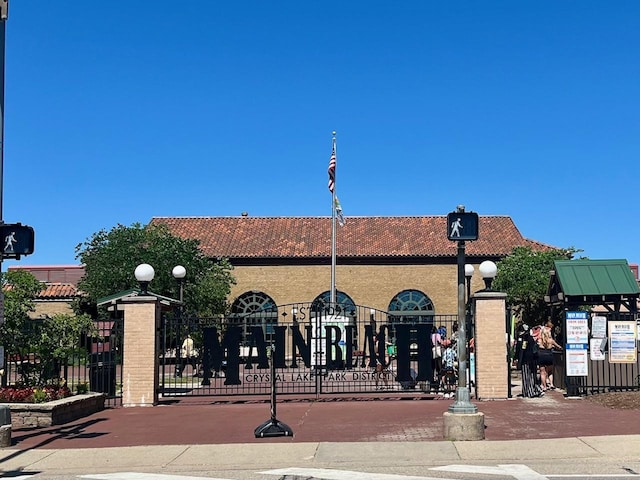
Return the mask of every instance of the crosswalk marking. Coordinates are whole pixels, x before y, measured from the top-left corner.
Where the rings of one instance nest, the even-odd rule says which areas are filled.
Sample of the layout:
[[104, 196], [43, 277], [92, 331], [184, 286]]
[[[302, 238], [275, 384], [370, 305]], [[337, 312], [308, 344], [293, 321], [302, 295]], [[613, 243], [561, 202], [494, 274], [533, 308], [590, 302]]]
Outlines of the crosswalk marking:
[[444, 471], [462, 473], [469, 473], [493, 475], [511, 476], [518, 480], [542, 480], [548, 478], [544, 475], [540, 474], [525, 465], [515, 464], [510, 464], [506, 465], [499, 465], [495, 467], [488, 466], [468, 465], [452, 465], [429, 468], [432, 470]]
[[395, 474], [366, 473], [362, 472], [315, 468], [285, 468], [258, 472], [258, 473], [270, 475], [294, 475], [302, 477], [313, 477], [324, 480], [444, 480], [441, 478], [418, 476], [399, 475]]

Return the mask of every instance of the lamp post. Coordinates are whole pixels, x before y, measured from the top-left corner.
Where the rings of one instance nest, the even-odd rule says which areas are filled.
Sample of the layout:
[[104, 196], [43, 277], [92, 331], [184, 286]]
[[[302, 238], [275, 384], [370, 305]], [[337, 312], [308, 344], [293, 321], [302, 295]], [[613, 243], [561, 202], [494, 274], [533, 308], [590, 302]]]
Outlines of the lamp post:
[[467, 305], [470, 300], [471, 294], [471, 280], [475, 270], [474, 266], [470, 264], [466, 264], [465, 263], [464, 268], [466, 283], [466, 299]]
[[468, 334], [467, 335], [468, 337], [473, 338], [473, 332], [471, 332], [471, 282], [475, 269], [473, 265], [469, 264], [465, 264], [464, 267], [465, 271], [466, 289], [466, 304], [465, 321]]
[[172, 274], [174, 278], [178, 281], [179, 285], [179, 300], [182, 305], [183, 302], [183, 292], [184, 280], [186, 275], [186, 271], [185, 267], [181, 265], [176, 265], [172, 270]]
[[[176, 341], [176, 354], [175, 377], [181, 377], [183, 372], [186, 367], [187, 358], [182, 358], [182, 353], [183, 347], [191, 342], [188, 331], [182, 346], [180, 344], [183, 325], [183, 314], [184, 310], [183, 303], [183, 287], [186, 274], [186, 269], [181, 265], [177, 265], [172, 270], [172, 275], [178, 283], [179, 287], [179, 298], [180, 304], [178, 308], [178, 318], [180, 326], [178, 335], [180, 335]], [[185, 351], [188, 357], [191, 353], [191, 351]], [[191, 363], [194, 365], [195, 375], [197, 371], [195, 367], [196, 363]]]
[[134, 272], [135, 278], [139, 283], [142, 296], [143, 295], [147, 295], [149, 283], [153, 280], [155, 273], [154, 269], [151, 265], [144, 263], [137, 266]]
[[497, 267], [495, 263], [491, 261], [487, 260], [482, 262], [479, 267], [479, 270], [483, 279], [485, 283], [485, 290], [490, 291], [493, 280], [497, 273]]

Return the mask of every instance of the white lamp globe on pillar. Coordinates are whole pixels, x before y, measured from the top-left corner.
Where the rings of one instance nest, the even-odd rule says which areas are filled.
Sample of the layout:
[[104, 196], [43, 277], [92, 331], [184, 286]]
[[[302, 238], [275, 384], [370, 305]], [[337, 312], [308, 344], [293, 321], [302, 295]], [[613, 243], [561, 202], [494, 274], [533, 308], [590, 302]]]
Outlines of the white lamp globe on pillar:
[[485, 290], [491, 290], [491, 284], [497, 273], [497, 267], [495, 263], [487, 260], [482, 262], [479, 267], [479, 270], [483, 279], [485, 283]]
[[144, 263], [137, 266], [134, 272], [135, 278], [139, 283], [141, 291], [141, 294], [146, 295], [148, 292], [148, 287], [149, 283], [153, 280], [155, 273], [154, 268], [148, 264]]

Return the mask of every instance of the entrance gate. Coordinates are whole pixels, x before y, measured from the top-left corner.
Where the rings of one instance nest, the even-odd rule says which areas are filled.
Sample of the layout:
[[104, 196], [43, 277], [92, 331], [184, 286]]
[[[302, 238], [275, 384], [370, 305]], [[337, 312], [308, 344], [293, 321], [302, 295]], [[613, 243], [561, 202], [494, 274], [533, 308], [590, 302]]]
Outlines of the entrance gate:
[[277, 390], [279, 394], [309, 396], [390, 392], [396, 394], [430, 390], [439, 384], [435, 380], [431, 338], [432, 329], [442, 327], [450, 337], [457, 315], [436, 315], [429, 311], [408, 311], [386, 312], [362, 306], [332, 306], [317, 302], [283, 305], [245, 315], [214, 318], [168, 317], [164, 318], [160, 337], [161, 351], [159, 379], [161, 395], [165, 397], [209, 395], [216, 396], [259, 395], [268, 396], [271, 390], [270, 361], [275, 363]]

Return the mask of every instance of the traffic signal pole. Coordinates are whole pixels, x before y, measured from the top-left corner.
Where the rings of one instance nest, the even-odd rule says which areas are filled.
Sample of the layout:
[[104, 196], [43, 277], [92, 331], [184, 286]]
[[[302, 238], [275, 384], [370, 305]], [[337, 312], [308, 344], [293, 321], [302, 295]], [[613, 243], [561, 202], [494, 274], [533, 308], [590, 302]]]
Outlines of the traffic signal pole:
[[[3, 224], [3, 187], [4, 155], [4, 123], [5, 101], [5, 55], [6, 33], [6, 23], [8, 16], [8, 0], [0, 0], [0, 109], [0, 228]], [[9, 406], [0, 407], [0, 447], [7, 447], [11, 445], [11, 418]], [[4, 372], [0, 377], [2, 386], [6, 385], [6, 375], [4, 375], [5, 370], [6, 372], [4, 347], [0, 346], [0, 369]], [[0, 284], [0, 325], [4, 324], [4, 294]], [[3, 254], [0, 254], [0, 272], [2, 272], [2, 264]]]
[[[5, 103], [5, 67], [6, 23], [8, 16], [8, 0], [0, 0], [0, 82], [0, 224], [4, 223], [3, 216], [3, 186], [4, 154], [4, 125]], [[0, 255], [0, 268], [2, 259]]]

